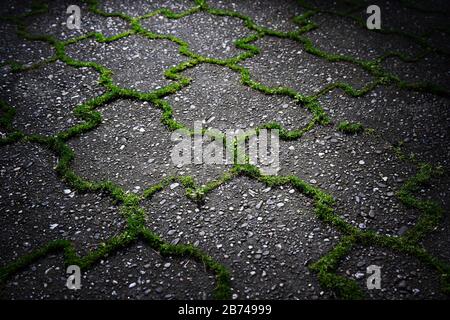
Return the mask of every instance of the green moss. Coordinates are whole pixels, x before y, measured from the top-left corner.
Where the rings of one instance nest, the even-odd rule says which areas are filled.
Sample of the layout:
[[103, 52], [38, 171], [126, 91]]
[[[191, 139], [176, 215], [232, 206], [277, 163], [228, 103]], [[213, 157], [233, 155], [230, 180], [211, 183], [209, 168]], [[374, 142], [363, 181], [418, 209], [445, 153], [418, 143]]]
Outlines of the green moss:
[[337, 129], [342, 132], [346, 134], [358, 134], [364, 132], [364, 128], [362, 124], [360, 123], [351, 123], [347, 121], [343, 121], [338, 124]]
[[16, 110], [8, 105], [4, 101], [0, 100], [0, 128], [7, 129], [5, 130], [10, 131], [13, 129], [12, 126], [13, 119], [16, 113]]
[[[280, 32], [260, 26], [249, 17], [237, 12], [211, 8], [205, 0], [195, 0], [196, 6], [181, 13], [162, 8], [135, 18], [122, 13], [107, 13], [99, 9], [98, 0], [87, 0], [91, 12], [106, 17], [117, 17], [127, 22], [131, 29], [110, 38], [95, 32], [61, 42], [52, 36], [30, 34], [25, 26], [27, 18], [47, 12], [47, 6], [35, 4], [31, 11], [23, 15], [2, 18], [17, 25], [17, 34], [28, 41], [44, 41], [55, 49], [55, 56], [29, 66], [23, 66], [16, 62], [7, 62], [14, 72], [25, 72], [59, 60], [75, 68], [87, 67], [99, 72], [99, 84], [105, 88], [106, 92], [76, 107], [73, 114], [84, 121], [52, 137], [25, 134], [13, 130], [12, 125], [15, 110], [0, 101], [1, 115], [0, 126], [8, 131], [7, 137], [0, 139], [0, 146], [21, 141], [41, 144], [51, 150], [59, 159], [56, 170], [61, 179], [80, 192], [101, 192], [109, 195], [120, 207], [120, 212], [128, 224], [122, 233], [107, 240], [83, 257], [78, 257], [72, 243], [63, 239], [50, 242], [0, 269], [0, 282], [4, 282], [21, 269], [51, 253], [63, 252], [66, 264], [76, 264], [85, 270], [101, 259], [139, 240], [144, 240], [148, 246], [164, 255], [186, 257], [204, 264], [216, 277], [215, 298], [229, 299], [231, 294], [230, 283], [231, 276], [226, 268], [192, 245], [173, 245], [165, 242], [145, 227], [147, 216], [140, 203], [166, 188], [171, 181], [179, 181], [186, 191], [186, 196], [196, 202], [202, 202], [210, 192], [239, 176], [244, 176], [272, 187], [288, 185], [314, 201], [314, 212], [319, 220], [337, 229], [343, 236], [341, 240], [333, 249], [309, 267], [317, 274], [321, 286], [335, 292], [338, 298], [359, 299], [363, 297], [363, 293], [356, 283], [335, 273], [340, 262], [355, 244], [370, 246], [380, 246], [415, 256], [441, 274], [444, 292], [450, 293], [449, 266], [429, 254], [419, 245], [419, 241], [439, 224], [443, 211], [435, 202], [418, 199], [415, 193], [441, 171], [426, 164], [419, 164], [419, 172], [401, 187], [397, 193], [398, 198], [404, 205], [417, 209], [422, 213], [414, 228], [410, 229], [404, 236], [397, 238], [383, 236], [371, 231], [361, 231], [334, 213], [334, 199], [326, 193], [295, 176], [265, 176], [253, 165], [236, 165], [218, 179], [198, 187], [191, 176], [170, 177], [146, 189], [142, 195], [130, 194], [110, 181], [91, 182], [77, 175], [70, 167], [75, 154], [67, 144], [67, 140], [92, 130], [101, 124], [102, 116], [94, 109], [118, 99], [128, 99], [151, 102], [154, 106], [162, 110], [161, 122], [170, 130], [183, 129], [190, 135], [194, 132], [173, 118], [173, 109], [164, 98], [191, 84], [191, 80], [181, 73], [202, 63], [216, 64], [240, 74], [242, 84], [268, 95], [279, 95], [289, 97], [309, 111], [314, 118], [304, 127], [291, 130], [284, 129], [279, 123], [271, 122], [259, 126], [256, 131], [263, 128], [280, 130], [280, 139], [289, 140], [298, 139], [318, 125], [329, 125], [330, 119], [319, 103], [318, 98], [336, 88], [353, 97], [365, 95], [378, 86], [394, 84], [403, 89], [421, 91], [448, 96], [448, 92], [439, 86], [428, 83], [408, 83], [380, 67], [386, 58], [395, 57], [403, 61], [412, 63], [418, 61], [431, 52], [445, 52], [441, 49], [431, 47], [424, 38], [396, 30], [381, 30], [386, 34], [396, 34], [407, 38], [422, 46], [423, 50], [415, 58], [396, 52], [390, 52], [373, 60], [361, 60], [349, 56], [332, 54], [317, 48], [305, 34], [318, 27], [309, 19], [319, 12], [349, 17], [364, 27], [362, 21], [349, 15], [354, 10], [361, 7], [361, 3], [351, 1], [347, 12], [333, 12], [312, 7], [301, 1], [308, 10], [292, 20], [300, 27], [294, 32]], [[250, 72], [238, 63], [259, 54], [260, 49], [252, 43], [266, 36], [295, 40], [306, 52], [331, 63], [345, 62], [367, 71], [375, 80], [358, 90], [346, 83], [338, 82], [327, 85], [311, 96], [303, 95], [289, 87], [268, 87], [252, 79]], [[139, 35], [154, 40], [168, 40], [178, 45], [180, 54], [187, 56], [187, 60], [165, 71], [164, 76], [173, 81], [169, 86], [145, 93], [119, 87], [113, 83], [111, 70], [95, 62], [76, 60], [66, 55], [66, 47], [89, 38], [101, 43], [109, 43], [132, 35]], [[245, 52], [225, 60], [205, 57], [190, 51], [188, 43], [172, 35], [155, 34], [141, 26], [141, 20], [160, 14], [169, 19], [179, 19], [201, 11], [218, 16], [227, 16], [241, 19], [244, 25], [255, 33], [249, 36], [235, 41], [235, 46]], [[364, 131], [362, 124], [344, 122], [338, 125], [338, 130], [352, 134]], [[402, 160], [413, 160], [401, 153], [401, 146], [394, 146], [394, 150]], [[204, 134], [213, 134], [205, 130]]]
[[350, 236], [344, 238], [326, 255], [316, 262], [310, 265], [309, 267], [312, 271], [317, 272], [320, 283], [323, 287], [331, 290], [339, 297], [343, 299], [356, 300], [363, 299], [364, 295], [362, 291], [357, 284], [353, 281], [344, 277], [334, 274], [340, 261], [348, 254], [355, 243], [355, 238]]
[[419, 171], [416, 175], [407, 181], [400, 189], [397, 193], [397, 196], [404, 205], [411, 208], [415, 208], [421, 211], [422, 214], [416, 223], [415, 226], [407, 231], [404, 236], [407, 240], [414, 243], [417, 242], [434, 229], [438, 225], [442, 218], [444, 213], [443, 209], [434, 201], [417, 199], [414, 195], [420, 188], [428, 184], [433, 177], [442, 174], [441, 170], [434, 168], [428, 164], [420, 164]]

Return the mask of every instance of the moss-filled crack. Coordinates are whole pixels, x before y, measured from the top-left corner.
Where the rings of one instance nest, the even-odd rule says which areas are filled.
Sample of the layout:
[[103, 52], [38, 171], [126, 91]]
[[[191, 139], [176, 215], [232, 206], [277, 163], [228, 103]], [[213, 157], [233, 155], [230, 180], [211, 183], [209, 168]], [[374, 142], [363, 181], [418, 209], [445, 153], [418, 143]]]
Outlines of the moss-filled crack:
[[[324, 223], [335, 227], [343, 236], [339, 243], [327, 254], [309, 266], [317, 275], [322, 287], [332, 290], [340, 298], [360, 299], [364, 295], [354, 281], [336, 274], [337, 266], [356, 244], [385, 247], [416, 257], [439, 272], [442, 279], [444, 292], [450, 294], [450, 267], [427, 252], [418, 242], [440, 222], [444, 210], [434, 202], [417, 198], [415, 192], [441, 170], [426, 164], [415, 164], [419, 169], [417, 174], [406, 182], [397, 192], [397, 197], [405, 206], [417, 209], [422, 213], [414, 226], [401, 237], [390, 237], [356, 228], [337, 215], [334, 210], [334, 200], [330, 195], [295, 176], [266, 176], [253, 165], [235, 165], [218, 179], [199, 187], [190, 176], [170, 177], [146, 189], [142, 195], [130, 194], [110, 181], [94, 182], [83, 179], [70, 168], [74, 155], [73, 150], [65, 143], [70, 139], [93, 130], [102, 123], [101, 114], [94, 109], [120, 99], [128, 99], [151, 102], [155, 107], [162, 110], [161, 122], [170, 130], [183, 129], [189, 134], [196, 134], [193, 130], [174, 119], [172, 106], [163, 98], [190, 85], [192, 79], [182, 75], [183, 71], [203, 63], [219, 65], [240, 74], [242, 84], [265, 94], [286, 96], [305, 107], [312, 115], [312, 120], [302, 128], [287, 130], [279, 123], [271, 122], [260, 125], [253, 134], [263, 128], [278, 129], [282, 140], [295, 140], [318, 125], [329, 125], [331, 121], [317, 99], [336, 88], [353, 97], [365, 95], [378, 86], [394, 84], [403, 89], [428, 92], [448, 97], [449, 93], [446, 89], [431, 83], [408, 83], [382, 68], [381, 63], [392, 56], [409, 63], [417, 62], [431, 52], [447, 55], [445, 50], [433, 47], [422, 37], [395, 30], [379, 31], [408, 38], [421, 46], [423, 51], [413, 58], [397, 52], [389, 52], [373, 60], [362, 60], [349, 56], [332, 54], [316, 48], [306, 33], [319, 27], [309, 19], [319, 12], [349, 17], [361, 25], [363, 21], [352, 16], [351, 12], [361, 6], [357, 3], [346, 12], [333, 12], [308, 6], [303, 0], [299, 2], [309, 10], [292, 20], [300, 27], [295, 31], [281, 32], [259, 26], [249, 17], [238, 12], [218, 9], [209, 6], [206, 1], [196, 0], [193, 7], [178, 14], [164, 7], [134, 18], [119, 12], [108, 13], [99, 9], [99, 1], [88, 0], [89, 11], [104, 17], [115, 17], [125, 20], [131, 28], [110, 38], [95, 32], [61, 42], [53, 36], [30, 34], [27, 30], [26, 20], [31, 17], [47, 13], [47, 5], [34, 4], [30, 12], [14, 17], [2, 17], [17, 26], [17, 34], [26, 40], [47, 42], [56, 53], [51, 57], [37, 63], [25, 66], [13, 61], [6, 62], [14, 72], [25, 72], [59, 60], [68, 65], [77, 68], [88, 67], [99, 73], [99, 84], [105, 88], [106, 92], [76, 107], [73, 112], [83, 122], [53, 136], [27, 135], [13, 128], [14, 109], [0, 100], [0, 127], [6, 131], [6, 136], [0, 138], [0, 146], [21, 141], [37, 143], [50, 149], [59, 160], [55, 170], [65, 182], [79, 192], [106, 193], [121, 206], [121, 212], [127, 223], [126, 230], [119, 235], [106, 240], [95, 250], [83, 257], [77, 256], [74, 245], [70, 241], [63, 239], [50, 242], [0, 269], [0, 283], [5, 281], [20, 270], [51, 253], [63, 252], [65, 264], [77, 264], [85, 271], [100, 259], [140, 240], [164, 255], [187, 257], [203, 264], [216, 275], [215, 298], [231, 298], [231, 276], [227, 268], [193, 245], [175, 245], [165, 242], [145, 226], [147, 216], [140, 204], [143, 199], [149, 199], [157, 192], [164, 190], [171, 181], [179, 181], [185, 189], [188, 198], [198, 203], [203, 202], [208, 193], [239, 176], [245, 176], [270, 186], [290, 185], [300, 193], [314, 200], [314, 214]], [[269, 87], [252, 79], [250, 71], [238, 63], [260, 54], [260, 49], [252, 43], [266, 36], [272, 36], [297, 41], [306, 52], [329, 62], [344, 62], [352, 64], [364, 70], [375, 79], [361, 89], [356, 89], [347, 83], [337, 82], [325, 86], [312, 95], [307, 96], [287, 87]], [[141, 92], [114, 85], [111, 70], [93, 61], [78, 61], [66, 55], [66, 48], [87, 39], [93, 39], [100, 43], [110, 43], [134, 35], [139, 35], [152, 40], [168, 40], [178, 45], [180, 54], [189, 59], [166, 70], [163, 75], [173, 82], [162, 88], [148, 92]], [[142, 27], [141, 21], [156, 15], [161, 15], [169, 19], [179, 19], [200, 12], [205, 12], [212, 15], [238, 18], [254, 34], [235, 41], [235, 46], [244, 51], [236, 56], [226, 59], [211, 58], [192, 52], [187, 42], [172, 35], [157, 34]], [[337, 129], [350, 135], [365, 132], [362, 124], [345, 122], [338, 125]]]

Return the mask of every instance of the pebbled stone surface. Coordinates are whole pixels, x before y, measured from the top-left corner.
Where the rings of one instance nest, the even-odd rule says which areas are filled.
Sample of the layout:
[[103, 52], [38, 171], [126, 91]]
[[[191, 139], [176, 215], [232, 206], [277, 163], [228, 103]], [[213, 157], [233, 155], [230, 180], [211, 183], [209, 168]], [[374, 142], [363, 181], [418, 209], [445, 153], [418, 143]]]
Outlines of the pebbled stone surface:
[[[172, 176], [192, 178], [197, 187], [210, 186], [232, 168], [231, 164], [175, 163], [170, 155], [178, 144], [166, 120], [170, 119], [191, 129], [195, 120], [203, 122], [203, 128], [246, 130], [275, 121], [287, 130], [302, 129], [314, 119], [310, 106], [325, 111], [330, 123], [316, 123], [297, 139], [280, 141], [280, 175], [293, 175], [334, 198], [334, 214], [353, 227], [397, 240], [418, 223], [422, 213], [401, 203], [396, 193], [418, 172], [418, 166], [397, 156], [396, 149], [443, 170], [443, 174], [433, 178], [414, 192], [415, 199], [436, 202], [443, 210], [444, 215], [417, 244], [438, 260], [449, 265], [449, 138], [448, 5], [444, 1], [416, 2], [422, 10], [394, 1], [381, 1], [382, 29], [395, 28], [394, 35], [365, 29], [366, 2], [357, 7], [348, 2], [304, 1], [318, 10], [300, 24], [299, 16], [311, 9], [295, 1], [207, 1], [210, 8], [237, 12], [252, 19], [259, 26], [272, 30], [249, 43], [260, 50], [252, 55], [235, 45], [238, 40], [256, 34], [240, 18], [215, 14], [191, 1], [132, 1], [104, 0], [97, 6], [104, 14], [90, 12], [87, 5], [77, 1], [48, 1], [48, 12], [16, 20], [32, 35], [50, 35], [54, 39], [25, 40], [17, 30], [13, 19], [0, 21], [0, 212], [0, 268], [6, 267], [55, 240], [71, 240], [78, 256], [85, 257], [119, 235], [139, 219], [127, 211], [129, 204], [113, 202], [114, 195], [94, 189], [83, 193], [55, 172], [61, 156], [37, 141], [57, 142], [50, 137], [83, 123], [73, 112], [76, 107], [115, 89], [100, 83], [95, 68], [75, 68], [64, 63], [61, 41], [69, 41], [64, 54], [77, 61], [92, 62], [110, 70], [112, 83], [123, 90], [95, 109], [103, 116], [100, 124], [63, 142], [74, 152], [68, 174], [94, 182], [110, 181], [126, 195], [134, 195], [143, 226], [170, 245], [192, 244], [230, 271], [230, 299], [336, 299], [336, 292], [324, 285], [310, 266], [327, 255], [346, 236], [334, 226], [319, 219], [314, 200], [288, 186], [270, 187], [249, 177], [236, 177], [211, 189], [202, 202], [193, 202], [179, 180], [163, 184], [149, 199], [143, 197], [145, 191]], [[82, 290], [75, 292], [65, 288], [67, 277], [62, 253], [47, 255], [17, 271], [1, 284], [0, 299], [213, 299], [217, 275], [189, 257], [163, 256], [139, 239], [129, 245], [101, 258], [82, 273]], [[438, 270], [409, 254], [357, 242], [337, 263], [334, 273], [357, 283], [368, 299], [445, 299]], [[320, 52], [376, 63], [391, 76], [361, 95], [340, 89], [322, 90], [341, 82], [357, 90], [381, 80], [353, 62], [329, 62]], [[382, 290], [366, 290], [367, 265], [382, 266]], [[82, 12], [81, 30], [67, 29], [67, 5], [79, 4]], [[14, 1], [0, 9], [3, 16], [31, 13], [29, 1]], [[366, 132], [350, 135], [337, 130], [340, 122], [361, 123]], [[172, 66], [184, 66], [189, 60], [189, 67], [178, 73], [178, 80], [169, 79], [165, 74]], [[109, 38], [129, 31], [126, 35], [106, 43], [92, 37], [76, 38], [98, 32]], [[126, 98], [126, 89], [149, 94], [147, 101]], [[191, 79], [184, 86], [170, 92], [163, 90], [183, 77]], [[177, 37], [177, 40], [151, 39], [139, 33], [137, 22], [154, 37]], [[117, 16], [107, 16], [115, 12], [132, 16], [134, 25]], [[24, 139], [12, 143], [14, 130], [24, 133]], [[6, 105], [16, 110], [10, 127], [6, 120], [10, 114]], [[309, 21], [318, 27], [298, 34]], [[305, 46], [298, 37], [312, 41], [310, 53]], [[243, 79], [239, 71], [243, 67], [252, 80]], [[415, 90], [402, 89], [399, 84], [415, 86]], [[279, 87], [292, 89], [268, 95]], [[31, 70], [16, 72], [18, 64]], [[345, 14], [364, 22], [360, 26]], [[181, 16], [171, 19], [169, 10]], [[166, 110], [156, 107], [163, 100]], [[47, 61], [56, 53], [60, 59]]]

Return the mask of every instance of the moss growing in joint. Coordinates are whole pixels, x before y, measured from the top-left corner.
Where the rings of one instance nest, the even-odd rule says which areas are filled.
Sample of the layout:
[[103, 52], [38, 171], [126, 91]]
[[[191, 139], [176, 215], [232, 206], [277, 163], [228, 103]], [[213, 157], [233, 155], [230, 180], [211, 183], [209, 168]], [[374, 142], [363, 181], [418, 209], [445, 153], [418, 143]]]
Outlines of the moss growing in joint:
[[364, 132], [364, 128], [362, 124], [357, 122], [355, 123], [351, 123], [348, 121], [343, 121], [338, 124], [337, 129], [342, 132], [346, 134], [358, 134]]
[[[196, 186], [192, 177], [171, 177], [145, 190], [142, 196], [127, 193], [120, 187], [109, 181], [95, 183], [81, 178], [70, 167], [75, 153], [66, 145], [67, 140], [91, 130], [101, 124], [101, 114], [94, 109], [117, 99], [131, 99], [150, 102], [162, 110], [161, 122], [171, 130], [183, 129], [192, 134], [190, 130], [174, 119], [172, 107], [163, 98], [191, 84], [191, 79], [181, 75], [183, 71], [203, 63], [210, 63], [225, 67], [240, 74], [242, 84], [268, 95], [284, 95], [303, 105], [314, 117], [306, 127], [288, 131], [276, 122], [265, 123], [258, 128], [280, 129], [280, 138], [287, 140], [297, 139], [318, 125], [329, 125], [330, 119], [318, 101], [319, 97], [334, 89], [339, 89], [353, 97], [365, 95], [377, 86], [392, 84], [405, 89], [429, 92], [446, 96], [449, 92], [438, 86], [427, 83], [408, 83], [381, 68], [380, 64], [389, 57], [396, 57], [403, 61], [416, 62], [431, 51], [442, 52], [439, 48], [431, 48], [423, 38], [392, 30], [383, 32], [397, 34], [411, 39], [423, 47], [423, 51], [413, 58], [393, 51], [371, 61], [356, 59], [349, 56], [332, 54], [318, 49], [304, 33], [319, 27], [309, 19], [319, 12], [349, 16], [350, 12], [361, 5], [356, 2], [347, 12], [339, 13], [309, 7], [307, 12], [293, 19], [301, 28], [291, 32], [280, 32], [259, 26], [249, 17], [237, 12], [210, 8], [205, 0], [195, 0], [196, 6], [181, 13], [162, 8], [135, 18], [122, 13], [107, 13], [99, 9], [98, 0], [87, 0], [90, 10], [95, 14], [107, 17], [119, 17], [130, 24], [131, 29], [109, 38], [99, 33], [91, 33], [62, 42], [49, 35], [32, 35], [26, 29], [25, 18], [47, 12], [47, 7], [41, 5], [33, 6], [32, 11], [23, 15], [5, 19], [16, 24], [18, 35], [29, 41], [44, 41], [55, 49], [56, 54], [47, 60], [26, 67], [14, 62], [8, 62], [14, 72], [23, 72], [59, 60], [75, 68], [88, 67], [99, 72], [99, 83], [106, 89], [105, 93], [75, 108], [74, 112], [83, 122], [52, 137], [25, 135], [21, 132], [12, 132], [0, 141], [0, 145], [23, 141], [41, 144], [50, 149], [59, 159], [56, 170], [60, 177], [79, 192], [104, 192], [120, 205], [120, 212], [128, 224], [123, 233], [104, 242], [96, 249], [84, 257], [78, 257], [72, 244], [66, 240], [56, 240], [0, 269], [0, 282], [37, 260], [52, 252], [64, 252], [66, 264], [78, 264], [85, 270], [103, 257], [142, 239], [151, 247], [165, 255], [189, 257], [202, 263], [216, 275], [216, 287], [214, 293], [215, 298], [230, 298], [230, 275], [226, 268], [195, 247], [188, 245], [172, 245], [164, 241], [145, 227], [146, 212], [139, 206], [140, 202], [163, 190], [172, 181], [179, 181], [186, 190], [186, 196], [197, 202], [204, 201], [208, 193], [238, 176], [245, 176], [270, 186], [290, 185], [297, 191], [314, 200], [315, 214], [321, 221], [334, 227], [344, 236], [334, 249], [309, 267], [315, 271], [322, 286], [334, 291], [339, 298], [360, 299], [363, 295], [355, 282], [335, 274], [338, 264], [355, 244], [382, 246], [415, 256], [438, 271], [442, 275], [444, 292], [450, 293], [449, 267], [429, 254], [417, 243], [438, 224], [443, 211], [436, 203], [418, 199], [415, 194], [419, 187], [427, 183], [435, 174], [435, 170], [428, 165], [420, 165], [418, 175], [407, 181], [397, 194], [401, 202], [422, 212], [417, 224], [401, 238], [391, 238], [368, 231], [363, 232], [336, 215], [333, 208], [334, 202], [332, 197], [295, 176], [265, 176], [253, 165], [236, 165], [218, 179], [200, 187]], [[366, 70], [375, 80], [359, 90], [346, 83], [337, 82], [326, 86], [310, 97], [303, 95], [290, 88], [284, 87], [270, 88], [252, 79], [249, 71], [238, 63], [259, 54], [259, 48], [252, 43], [266, 36], [272, 36], [297, 41], [307, 52], [329, 62], [345, 62]], [[113, 82], [111, 70], [92, 61], [78, 61], [66, 55], [66, 46], [74, 45], [85, 39], [92, 38], [101, 43], [108, 43], [136, 34], [155, 40], [165, 39], [173, 42], [179, 46], [179, 52], [190, 59], [164, 71], [164, 76], [175, 82], [160, 89], [144, 93], [116, 86]], [[200, 11], [214, 15], [240, 18], [244, 25], [255, 33], [247, 37], [236, 41], [234, 46], [245, 51], [234, 57], [223, 60], [205, 57], [190, 51], [189, 44], [173, 35], [159, 35], [143, 28], [139, 21], [159, 13], [170, 19], [178, 19]], [[3, 116], [0, 120], [0, 125], [9, 131], [13, 130], [11, 125], [14, 111], [3, 103], [0, 104]], [[362, 125], [346, 123], [337, 129], [350, 134], [363, 132]]]

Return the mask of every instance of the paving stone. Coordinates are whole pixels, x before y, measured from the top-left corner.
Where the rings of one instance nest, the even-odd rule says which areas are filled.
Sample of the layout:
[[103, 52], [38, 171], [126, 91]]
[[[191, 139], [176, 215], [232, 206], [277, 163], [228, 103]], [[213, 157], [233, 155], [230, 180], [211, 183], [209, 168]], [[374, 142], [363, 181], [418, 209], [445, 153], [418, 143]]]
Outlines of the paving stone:
[[[0, 32], [0, 222], [3, 227], [0, 244], [2, 279], [0, 295], [3, 299], [340, 299], [343, 287], [352, 295], [360, 294], [353, 284], [369, 299], [446, 299], [442, 286], [450, 262], [448, 161], [449, 157], [449, 80], [448, 2], [437, 0], [425, 2], [380, 1], [382, 32], [364, 28], [368, 3], [344, 1], [207, 1], [207, 6], [191, 0], [133, 1], [106, 0], [90, 6], [80, 1], [50, 1], [46, 10], [40, 11], [28, 1], [13, 1], [1, 8]], [[189, 164], [174, 160], [174, 151], [181, 146], [180, 136], [190, 136], [195, 121], [200, 121], [204, 129], [233, 130], [282, 125], [278, 170], [273, 176], [258, 175], [261, 159], [253, 166], [234, 166], [230, 163], [209, 164], [190, 143]], [[82, 291], [66, 289], [68, 256], [63, 257], [63, 247], [71, 246], [81, 261], [94, 262], [82, 271]], [[381, 290], [367, 290], [367, 266], [381, 266]], [[81, 7], [81, 29], [67, 29], [67, 6], [74, 4]], [[207, 268], [210, 261], [230, 272], [230, 291], [219, 297], [214, 289], [224, 283], [216, 268]], [[161, 254], [162, 242], [170, 250], [189, 244], [200, 250], [194, 255]], [[202, 149], [219, 145], [219, 140], [204, 138]], [[50, 244], [61, 246], [56, 252], [38, 251]], [[251, 36], [246, 48], [236, 42]], [[20, 270], [9, 269], [19, 261], [25, 264]], [[35, 253], [43, 253], [38, 260], [28, 260]]]

